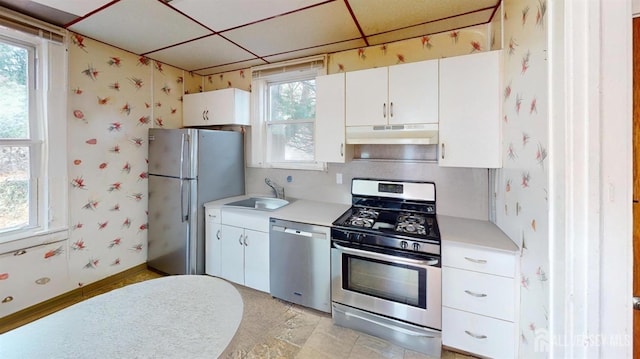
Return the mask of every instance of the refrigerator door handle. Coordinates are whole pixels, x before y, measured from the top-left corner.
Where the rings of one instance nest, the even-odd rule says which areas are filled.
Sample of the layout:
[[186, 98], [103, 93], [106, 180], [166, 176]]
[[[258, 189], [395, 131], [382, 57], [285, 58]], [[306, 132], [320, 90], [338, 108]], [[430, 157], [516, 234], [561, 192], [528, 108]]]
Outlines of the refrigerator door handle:
[[[181, 135], [181, 140], [180, 159], [180, 163], [179, 178], [182, 179], [184, 178], [183, 174], [184, 164], [184, 157], [185, 151], [184, 153], [185, 147], [185, 135], [183, 132]], [[181, 185], [181, 190], [182, 188], [182, 183]]]
[[186, 217], [184, 213], [184, 180], [180, 179], [180, 212], [181, 222], [185, 222], [187, 218]]

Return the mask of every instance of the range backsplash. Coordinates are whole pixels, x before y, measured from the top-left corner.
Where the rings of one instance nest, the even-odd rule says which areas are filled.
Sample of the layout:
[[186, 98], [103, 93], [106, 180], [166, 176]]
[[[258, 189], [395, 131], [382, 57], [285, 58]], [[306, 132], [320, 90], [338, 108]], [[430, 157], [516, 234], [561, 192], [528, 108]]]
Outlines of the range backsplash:
[[[251, 168], [247, 168], [245, 173], [246, 179], [246, 191], [250, 194], [270, 194], [270, 189], [264, 184], [264, 178], [268, 177], [285, 187], [285, 193], [287, 197], [330, 202], [351, 203], [351, 178], [358, 177], [403, 180], [412, 180], [431, 181], [436, 183], [437, 210], [438, 214], [484, 220], [488, 219], [489, 208], [488, 193], [488, 169], [452, 168], [443, 168], [434, 163], [421, 162], [377, 161], [358, 160], [343, 164], [328, 164], [328, 171], [315, 171]], [[336, 178], [338, 174], [342, 174], [342, 184], [336, 184]], [[290, 175], [291, 182], [287, 182]]]

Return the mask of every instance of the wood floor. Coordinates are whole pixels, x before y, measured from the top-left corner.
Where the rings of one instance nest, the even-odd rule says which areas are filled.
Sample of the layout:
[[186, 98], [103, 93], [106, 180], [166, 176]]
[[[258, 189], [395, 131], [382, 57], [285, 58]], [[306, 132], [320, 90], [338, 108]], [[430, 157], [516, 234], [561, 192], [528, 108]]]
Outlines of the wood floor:
[[[355, 331], [333, 325], [329, 314], [302, 307], [273, 298], [268, 293], [264, 293], [242, 286], [234, 285], [241, 294], [244, 304], [243, 319], [233, 339], [221, 356], [223, 358], [245, 359], [264, 358], [343, 358], [347, 359], [368, 358], [427, 359], [426, 355], [402, 348], [384, 340]], [[160, 277], [163, 275], [140, 267], [140, 270], [131, 272], [125, 277], [104, 285], [95, 287], [71, 299], [32, 314], [23, 316], [8, 323], [0, 323], [0, 334], [87, 299], [130, 284]], [[444, 350], [441, 358], [450, 359], [468, 359], [472, 357]]]

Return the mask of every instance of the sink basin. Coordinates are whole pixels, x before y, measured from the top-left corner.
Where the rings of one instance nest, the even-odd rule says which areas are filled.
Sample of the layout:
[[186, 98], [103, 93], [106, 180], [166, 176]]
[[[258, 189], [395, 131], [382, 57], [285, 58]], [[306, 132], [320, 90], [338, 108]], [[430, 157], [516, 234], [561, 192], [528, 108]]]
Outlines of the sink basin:
[[246, 199], [225, 204], [225, 206], [229, 206], [243, 208], [255, 209], [259, 210], [272, 211], [280, 208], [290, 203], [288, 201], [283, 199], [264, 197], [251, 197]]

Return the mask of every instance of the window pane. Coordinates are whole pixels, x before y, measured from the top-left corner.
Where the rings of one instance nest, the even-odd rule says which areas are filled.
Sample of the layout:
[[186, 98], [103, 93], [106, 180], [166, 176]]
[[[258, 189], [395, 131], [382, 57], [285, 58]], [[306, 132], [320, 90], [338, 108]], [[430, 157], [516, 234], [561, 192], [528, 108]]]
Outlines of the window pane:
[[310, 79], [283, 83], [275, 83], [269, 85], [269, 121], [283, 121], [290, 120], [315, 119], [316, 94], [315, 79]]
[[21, 139], [28, 138], [29, 134], [28, 91], [28, 53], [27, 49], [6, 43], [0, 42], [0, 139], [17, 138]]
[[294, 124], [273, 124], [269, 126], [269, 141], [271, 153], [271, 162], [298, 161], [314, 161], [314, 128], [313, 123], [296, 123]]
[[0, 231], [15, 227], [25, 226], [29, 224], [29, 159], [29, 147], [10, 147], [0, 147]]

